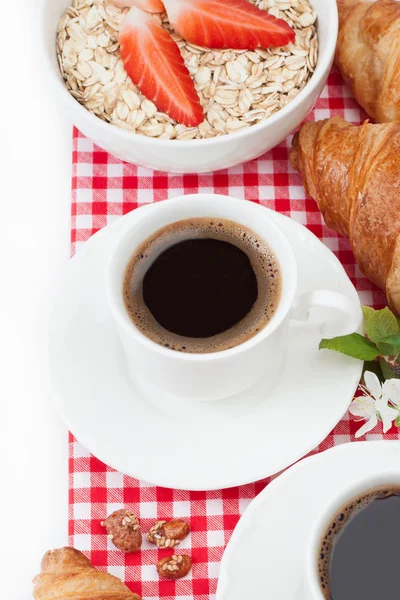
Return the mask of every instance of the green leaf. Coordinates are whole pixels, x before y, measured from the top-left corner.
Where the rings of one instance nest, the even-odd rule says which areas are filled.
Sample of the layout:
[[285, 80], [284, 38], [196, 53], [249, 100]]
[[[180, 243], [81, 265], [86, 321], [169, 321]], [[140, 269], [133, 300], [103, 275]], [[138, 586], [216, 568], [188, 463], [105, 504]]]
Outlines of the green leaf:
[[398, 352], [393, 345], [385, 343], [386, 342], [377, 342], [377, 346], [383, 356], [394, 356]]
[[373, 360], [378, 357], [380, 353], [375, 344], [358, 333], [354, 333], [349, 335], [337, 337], [332, 339], [323, 339], [319, 345], [319, 349], [328, 349], [337, 351], [349, 356], [362, 360]]
[[383, 358], [381, 358], [379, 362], [382, 372], [383, 376], [385, 380], [389, 379], [398, 378], [396, 374], [393, 369], [387, 361]]
[[391, 335], [383, 339], [382, 342], [389, 344], [395, 348], [395, 352], [392, 354], [396, 354], [400, 353], [400, 334], [394, 334], [396, 335]]
[[361, 306], [365, 325], [366, 326], [372, 320], [374, 316], [376, 311], [372, 308], [367, 306]]
[[371, 341], [375, 343], [382, 341], [389, 336], [395, 335], [400, 333], [400, 327], [397, 319], [387, 306], [383, 310], [375, 311], [368, 307], [363, 307], [363, 312], [366, 334]]
[[395, 421], [395, 426], [400, 427], [400, 412], [399, 414]]

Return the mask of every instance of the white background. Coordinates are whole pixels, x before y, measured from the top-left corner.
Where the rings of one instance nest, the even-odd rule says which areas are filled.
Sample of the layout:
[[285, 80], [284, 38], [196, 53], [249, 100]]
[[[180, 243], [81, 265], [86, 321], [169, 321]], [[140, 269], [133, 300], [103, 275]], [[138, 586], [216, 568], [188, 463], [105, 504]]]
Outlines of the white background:
[[3, 6], [1, 27], [2, 45], [0, 72], [0, 376], [0, 553], [1, 597], [5, 600], [26, 600], [32, 598], [32, 577], [38, 572], [41, 555], [49, 548], [67, 544], [67, 432], [51, 403], [48, 383], [46, 356], [47, 319], [57, 286], [69, 256], [70, 214], [71, 127], [64, 116], [59, 114], [41, 73], [38, 46], [36, 0], [0, 0]]

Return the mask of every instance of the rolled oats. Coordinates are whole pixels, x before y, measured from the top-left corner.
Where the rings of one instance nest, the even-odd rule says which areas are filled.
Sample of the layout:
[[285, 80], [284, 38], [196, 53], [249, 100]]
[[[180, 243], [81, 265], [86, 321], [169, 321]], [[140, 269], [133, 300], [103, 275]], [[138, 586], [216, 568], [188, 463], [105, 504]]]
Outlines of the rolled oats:
[[154, 103], [143, 95], [128, 77], [120, 56], [118, 37], [120, 25], [128, 9], [113, 4], [112, 0], [73, 0], [58, 23], [56, 49], [61, 73], [72, 96], [86, 108], [103, 120], [129, 131], [156, 138], [185, 140], [217, 137], [241, 130], [264, 120], [281, 109], [297, 96], [312, 76], [318, 60], [318, 41], [315, 23], [316, 13], [309, 0], [249, 0], [261, 9], [288, 22], [296, 32], [296, 42], [280, 48], [258, 48], [254, 51], [207, 49], [188, 43], [172, 30], [166, 14], [154, 16], [171, 34], [178, 46], [193, 80], [205, 113], [205, 121], [195, 128], [189, 128], [177, 123], [164, 113], [158, 112]]

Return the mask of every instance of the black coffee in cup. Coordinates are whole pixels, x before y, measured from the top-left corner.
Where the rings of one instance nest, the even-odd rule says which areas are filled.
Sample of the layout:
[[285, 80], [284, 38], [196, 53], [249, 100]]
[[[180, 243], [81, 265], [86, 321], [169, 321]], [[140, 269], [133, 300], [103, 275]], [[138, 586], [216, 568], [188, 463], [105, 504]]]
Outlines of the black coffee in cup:
[[400, 525], [400, 486], [387, 486], [369, 491], [353, 499], [343, 507], [332, 519], [322, 539], [319, 556], [318, 570], [323, 596], [329, 600], [393, 600], [399, 597]]
[[249, 229], [232, 221], [203, 217], [176, 222], [158, 231], [146, 240], [134, 253], [126, 269], [123, 286], [124, 303], [132, 321], [143, 334], [156, 343], [173, 350], [195, 353], [207, 353], [221, 351], [238, 345], [250, 339], [263, 329], [273, 316], [279, 303], [281, 291], [281, 275], [277, 260], [267, 243]]

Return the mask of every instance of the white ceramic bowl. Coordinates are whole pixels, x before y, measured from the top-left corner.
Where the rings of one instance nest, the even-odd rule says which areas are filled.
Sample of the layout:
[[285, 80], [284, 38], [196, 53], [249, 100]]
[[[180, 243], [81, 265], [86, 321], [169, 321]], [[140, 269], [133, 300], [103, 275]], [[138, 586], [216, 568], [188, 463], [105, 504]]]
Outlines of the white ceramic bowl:
[[336, 0], [311, 0], [318, 15], [318, 30], [320, 47], [317, 67], [310, 81], [296, 98], [284, 108], [265, 121], [241, 131], [214, 139], [181, 141], [173, 140], [160, 140], [129, 132], [107, 123], [96, 117], [78, 103], [65, 88], [58, 65], [55, 46], [57, 23], [66, 7], [70, 4], [70, 0], [41, 0], [41, 11], [42, 37], [44, 45], [44, 61], [51, 92], [68, 113], [79, 130], [102, 148], [123, 160], [154, 169], [178, 173], [207, 172], [226, 168], [253, 159], [277, 145], [296, 129], [314, 106], [325, 84], [333, 62], [338, 30], [338, 20]]

